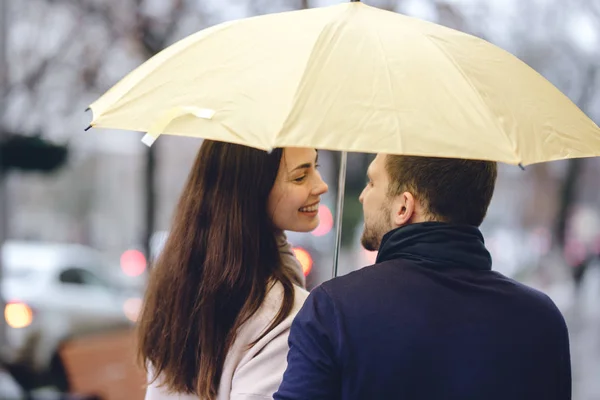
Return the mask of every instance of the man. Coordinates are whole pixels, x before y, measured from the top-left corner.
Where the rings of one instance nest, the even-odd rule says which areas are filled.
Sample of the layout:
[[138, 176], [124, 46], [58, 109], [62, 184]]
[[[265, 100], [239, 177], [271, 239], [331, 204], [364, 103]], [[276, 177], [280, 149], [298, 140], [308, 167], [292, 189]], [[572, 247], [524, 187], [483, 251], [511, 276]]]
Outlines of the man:
[[363, 206], [365, 225], [361, 243], [367, 250], [379, 250], [376, 264], [323, 284], [312, 292], [292, 325], [289, 341], [288, 367], [279, 390], [274, 396], [275, 400], [307, 399], [386, 399], [563, 400], [571, 398], [571, 378], [568, 333], [562, 314], [547, 296], [491, 270], [492, 261], [478, 227], [482, 223], [492, 197], [497, 173], [496, 164], [491, 162], [384, 155], [379, 153], [368, 169], [369, 182], [359, 198]]

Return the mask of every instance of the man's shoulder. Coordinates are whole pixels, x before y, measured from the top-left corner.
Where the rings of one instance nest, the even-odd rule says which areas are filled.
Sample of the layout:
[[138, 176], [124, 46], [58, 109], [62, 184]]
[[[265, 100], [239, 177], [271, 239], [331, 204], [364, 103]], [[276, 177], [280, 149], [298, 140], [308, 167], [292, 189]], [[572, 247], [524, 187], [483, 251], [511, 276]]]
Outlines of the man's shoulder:
[[526, 284], [505, 276], [497, 272], [494, 272], [498, 279], [504, 282], [504, 284], [508, 285], [512, 294], [519, 297], [522, 304], [523, 304], [554, 316], [558, 316], [562, 319], [562, 315], [554, 301], [547, 294], [542, 291], [532, 287]]
[[418, 269], [409, 262], [402, 260], [391, 260], [363, 267], [346, 275], [334, 278], [321, 284], [320, 288], [334, 299], [339, 298], [344, 298], [350, 294], [354, 297], [369, 293], [371, 289], [376, 290], [380, 290], [385, 287], [384, 283], [390, 284], [392, 281], [396, 285], [402, 285], [406, 275], [411, 275], [418, 274]]
[[[395, 259], [368, 266], [343, 276], [334, 278], [320, 285], [320, 290], [335, 303], [342, 307], [345, 302], [353, 306], [373, 297], [378, 298], [385, 296], [400, 301], [400, 295], [404, 301], [422, 290], [432, 289], [426, 282], [431, 282], [430, 276], [431, 272], [406, 260]], [[484, 272], [477, 272], [473, 275], [485, 274], [485, 279], [477, 280], [478, 290], [487, 290], [492, 292], [501, 291], [507, 296], [503, 297], [512, 302], [517, 302], [523, 307], [555, 320], [564, 318], [552, 299], [543, 292], [494, 271], [486, 271]], [[453, 275], [457, 279], [461, 278], [457, 275]]]

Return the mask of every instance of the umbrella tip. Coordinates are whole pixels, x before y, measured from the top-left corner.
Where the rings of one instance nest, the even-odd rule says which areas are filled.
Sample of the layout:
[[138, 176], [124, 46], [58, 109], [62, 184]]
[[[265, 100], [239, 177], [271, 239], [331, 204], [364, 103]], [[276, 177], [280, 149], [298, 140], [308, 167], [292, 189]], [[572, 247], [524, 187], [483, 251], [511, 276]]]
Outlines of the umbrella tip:
[[87, 128], [86, 127], [84, 131], [87, 131], [92, 128], [92, 125], [89, 125]]
[[87, 112], [91, 110], [91, 108], [89, 107], [87, 107], [84, 112]]
[[518, 165], [521, 170], [524, 171], [525, 171], [525, 167], [521, 164], [523, 163], [519, 163]]

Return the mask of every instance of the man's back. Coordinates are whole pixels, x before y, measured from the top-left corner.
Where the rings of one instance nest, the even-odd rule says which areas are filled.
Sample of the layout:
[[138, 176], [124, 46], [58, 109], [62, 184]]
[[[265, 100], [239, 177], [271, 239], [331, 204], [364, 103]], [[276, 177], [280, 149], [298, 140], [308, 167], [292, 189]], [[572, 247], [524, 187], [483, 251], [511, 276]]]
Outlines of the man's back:
[[571, 385], [569, 347], [567, 329], [561, 314], [547, 296], [490, 270], [450, 267], [433, 263], [421, 263], [395, 258], [328, 282], [313, 291], [292, 327], [287, 372], [275, 399], [478, 399], [493, 400], [570, 399]]

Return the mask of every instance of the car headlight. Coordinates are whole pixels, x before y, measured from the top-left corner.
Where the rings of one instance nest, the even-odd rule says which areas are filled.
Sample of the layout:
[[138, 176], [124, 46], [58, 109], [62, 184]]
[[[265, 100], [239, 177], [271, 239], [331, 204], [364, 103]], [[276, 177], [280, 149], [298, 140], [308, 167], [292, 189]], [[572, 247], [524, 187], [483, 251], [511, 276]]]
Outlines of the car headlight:
[[31, 325], [33, 321], [34, 313], [31, 307], [25, 303], [21, 302], [9, 302], [5, 305], [4, 316], [5, 320], [8, 326], [15, 329], [20, 329], [25, 328]]

